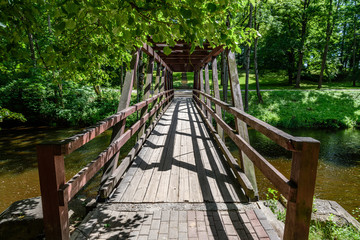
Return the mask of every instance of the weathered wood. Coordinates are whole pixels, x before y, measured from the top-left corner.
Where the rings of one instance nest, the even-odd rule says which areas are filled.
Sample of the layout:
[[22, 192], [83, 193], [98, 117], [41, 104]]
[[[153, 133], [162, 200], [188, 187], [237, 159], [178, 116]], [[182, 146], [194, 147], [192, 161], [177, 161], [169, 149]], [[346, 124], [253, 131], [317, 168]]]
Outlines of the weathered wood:
[[[68, 201], [93, 177], [112, 157], [118, 153], [123, 145], [138, 131], [140, 127], [144, 125], [151, 115], [152, 116], [170, 97], [162, 100], [157, 106], [147, 113], [140, 119], [134, 124], [123, 134], [115, 141], [111, 143], [109, 147], [101, 153], [100, 152], [99, 156], [88, 164], [81, 170], [71, 179], [67, 183], [63, 185], [59, 191], [59, 194], [64, 196], [64, 198]], [[107, 182], [106, 180], [103, 185]], [[113, 175], [112, 174], [109, 178]]]
[[[142, 97], [143, 102], [144, 101], [148, 99], [150, 95], [151, 84], [153, 76], [154, 59], [153, 57], [149, 57], [148, 62], [146, 78], [144, 86], [144, 93]], [[138, 136], [139, 140], [143, 134], [144, 134], [146, 125], [145, 127], [145, 124], [139, 131]], [[142, 108], [141, 111], [140, 117], [142, 117], [147, 113], [148, 109], [148, 107], [144, 108]]]
[[[229, 50], [227, 55], [228, 65], [228, 69], [230, 78], [232, 97], [234, 107], [244, 111], [242, 100], [240, 87], [238, 75], [237, 66], [235, 58], [235, 54]], [[258, 191], [255, 172], [254, 165], [242, 151], [241, 153], [241, 164], [242, 168], [252, 184], [256, 195], [258, 196]], [[245, 122], [235, 119], [236, 124], [236, 129], [240, 135], [245, 141], [249, 143], [248, 129]]]
[[[220, 100], [219, 86], [218, 79], [217, 62], [216, 57], [213, 57], [212, 62], [212, 79], [213, 83], [214, 93], [215, 98]], [[217, 133], [219, 134], [220, 138], [224, 140], [224, 136], [222, 128], [217, 123]], [[217, 115], [221, 118], [222, 114], [221, 108], [219, 105], [215, 105], [215, 110]]]
[[[205, 66], [205, 92], [210, 95], [210, 88], [209, 73], [209, 69], [208, 69], [209, 67], [207, 63]], [[212, 123], [212, 118], [210, 113], [207, 113], [207, 117], [208, 117], [210, 123]], [[207, 105], [210, 109], [211, 107], [211, 101], [207, 99], [206, 100]]]
[[63, 205], [64, 199], [59, 199], [58, 190], [65, 182], [65, 173], [64, 158], [61, 154], [61, 150], [60, 145], [37, 145], [37, 154], [39, 175], [43, 213], [45, 235], [47, 239], [69, 239], [68, 205], [66, 201]]
[[[118, 112], [128, 107], [130, 103], [132, 90], [134, 82], [136, 78], [136, 74], [139, 60], [140, 51], [137, 51], [133, 56], [130, 64], [131, 70], [126, 73], [125, 80], [117, 111]], [[103, 175], [101, 179], [101, 185], [106, 182], [106, 181], [112, 174], [115, 170], [117, 166], [119, 157], [119, 153], [117, 153], [104, 167], [103, 171]], [[111, 138], [111, 143], [115, 141], [124, 133], [125, 129], [126, 118], [113, 127], [113, 132]]]
[[196, 92], [203, 95], [207, 98], [212, 100], [215, 104], [219, 106], [226, 111], [232, 114], [237, 118], [241, 119], [243, 121], [251, 127], [260, 132], [276, 143], [281, 146], [287, 150], [292, 151], [300, 151], [302, 148], [301, 141], [298, 140], [298, 138], [286, 133], [281, 130], [274, 127], [246, 113], [245, 112], [234, 107], [205, 93], [194, 90]]
[[136, 155], [138, 153], [145, 142], [147, 137], [149, 137], [150, 134], [155, 127], [159, 120], [163, 114], [167, 109], [169, 105], [164, 108], [164, 110], [150, 125], [143, 136], [141, 137], [135, 145], [130, 151], [128, 155], [122, 160], [119, 166], [114, 172], [113, 174], [108, 180], [102, 187], [100, 190], [100, 196], [105, 199], [109, 197], [111, 193], [121, 178], [132, 162]]
[[219, 46], [215, 48], [206, 56], [206, 57], [202, 59], [201, 63], [203, 64], [201, 65], [204, 65], [210, 62], [214, 58], [218, 56], [218, 55], [224, 51], [224, 50], [223, 46]]
[[232, 168], [233, 172], [239, 183], [245, 191], [246, 195], [249, 199], [253, 200], [255, 196], [253, 188], [250, 182], [239, 166], [236, 160], [232, 155], [228, 149], [220, 136], [215, 130], [206, 117], [205, 113], [201, 110], [197, 104], [195, 106], [197, 107], [198, 111], [207, 125], [214, 137], [219, 147], [223, 153], [230, 167]]
[[266, 177], [272, 182], [279, 191], [281, 193], [287, 198], [292, 198], [294, 194], [294, 188], [295, 188], [289, 180], [274, 167], [263, 157], [247, 142], [238, 134], [235, 134], [233, 129], [226, 124], [218, 115], [196, 96], [193, 97], [201, 104], [205, 106], [207, 110], [214, 118], [217, 123], [222, 127], [224, 131], [234, 142], [242, 152], [247, 155], [247, 156], [259, 169], [264, 175]]
[[[203, 68], [200, 68], [199, 71], [200, 75], [199, 73], [199, 88], [201, 92], [204, 92], [204, 85], [203, 72]], [[205, 100], [205, 99], [203, 95], [201, 95], [200, 97], [204, 102]], [[205, 111], [205, 109], [206, 108], [202, 107], [203, 111]]]
[[310, 224], [312, 209], [313, 199], [315, 188], [315, 184], [317, 168], [320, 146], [320, 142], [311, 138], [301, 138], [302, 146], [302, 152], [293, 152], [291, 172], [290, 180], [297, 185], [297, 190], [296, 199], [289, 199], [287, 206], [287, 210], [284, 233], [284, 240], [308, 239]]
[[153, 48], [148, 45], [144, 43], [142, 48], [140, 49], [144, 52], [149, 56], [154, 58], [156, 61], [157, 62], [161, 64], [161, 65], [166, 67], [168, 71], [172, 72], [171, 68], [167, 65], [159, 55], [159, 54], [155, 52]]

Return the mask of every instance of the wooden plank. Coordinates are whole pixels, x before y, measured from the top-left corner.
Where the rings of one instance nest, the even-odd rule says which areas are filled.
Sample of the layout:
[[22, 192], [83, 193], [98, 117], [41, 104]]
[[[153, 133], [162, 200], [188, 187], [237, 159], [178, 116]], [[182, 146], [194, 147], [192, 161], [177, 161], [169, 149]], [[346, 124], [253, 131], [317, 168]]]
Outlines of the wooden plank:
[[[230, 78], [232, 97], [234, 107], [244, 111], [242, 100], [240, 87], [237, 69], [237, 66], [235, 58], [235, 54], [229, 50], [227, 55], [228, 65], [228, 69]], [[255, 172], [253, 163], [246, 155], [241, 152], [241, 164], [242, 168], [252, 184], [255, 192], [255, 195], [258, 196], [258, 191]], [[247, 126], [245, 122], [235, 119], [236, 124], [236, 129], [242, 138], [249, 144], [249, 139]]]
[[[218, 79], [217, 62], [216, 57], [213, 57], [212, 62], [212, 77], [214, 92], [214, 96], [215, 98], [220, 100], [219, 86]], [[224, 140], [224, 136], [222, 128], [221, 128], [218, 123], [216, 126], [217, 128], [217, 133], [219, 134], [220, 138]], [[217, 115], [221, 118], [222, 114], [221, 108], [219, 105], [215, 105], [215, 110]]]
[[213, 158], [213, 156], [209, 155], [205, 146], [205, 142], [206, 136], [202, 128], [203, 123], [196, 113], [192, 103], [190, 101], [190, 107], [189, 112], [192, 114], [189, 114], [189, 119], [191, 130], [193, 136], [191, 140], [192, 140], [193, 150], [196, 169], [196, 173], [200, 186], [199, 190], [201, 193], [203, 201], [208, 202], [214, 202], [214, 198], [212, 192], [210, 188], [210, 184], [206, 176], [204, 168], [204, 161], [208, 161], [208, 158]]
[[163, 117], [159, 123], [159, 124], [163, 126], [163, 128], [161, 132], [159, 132], [160, 136], [157, 136], [158, 140], [158, 144], [154, 151], [153, 155], [154, 157], [151, 162], [151, 163], [154, 167], [153, 171], [152, 172], [151, 180], [149, 181], [149, 185], [145, 194], [144, 198], [144, 202], [155, 202], [156, 195], [158, 190], [161, 174], [159, 170], [160, 164], [160, 157], [163, 150], [166, 138], [169, 131], [170, 126], [166, 124], [171, 117], [169, 115], [173, 110], [175, 104], [174, 101], [168, 109], [167, 114], [167, 115]]
[[149, 127], [146, 131], [145, 135], [142, 136], [138, 141], [134, 147], [125, 158], [121, 161], [120, 165], [109, 179], [100, 190], [100, 196], [104, 199], [108, 198], [110, 194], [119, 181], [122, 176], [128, 168], [132, 162], [135, 157], [135, 156], [140, 150], [146, 139], [150, 134], [154, 128], [164, 112], [162, 112]]
[[255, 200], [254, 197], [254, 191], [252, 186], [250, 182], [239, 166], [236, 160], [226, 146], [222, 139], [215, 130], [214, 128], [205, 117], [205, 113], [203, 113], [200, 109], [198, 105], [195, 105], [197, 108], [204, 121], [205, 122], [212, 133], [214, 137], [225, 157], [226, 158], [229, 165], [232, 169], [239, 183], [242, 187], [244, 190], [246, 194], [251, 200]]
[[207, 109], [212, 115], [216, 121], [216, 122], [220, 124], [224, 131], [234, 142], [249, 158], [260, 170], [275, 186], [286, 198], [294, 191], [292, 190], [296, 186], [292, 186], [290, 181], [282, 174], [275, 168], [264, 158], [247, 142], [239, 135], [234, 133], [233, 129], [232, 129], [221, 119], [217, 115], [214, 111], [211, 111], [205, 103], [195, 96], [198, 102], [206, 106]]
[[223, 196], [219, 187], [221, 187], [223, 182], [222, 180], [219, 181], [220, 177], [219, 170], [216, 162], [218, 161], [218, 155], [212, 151], [213, 145], [207, 130], [204, 125], [199, 115], [196, 111], [192, 103], [191, 102], [191, 107], [195, 118], [198, 123], [198, 129], [197, 140], [201, 155], [202, 165], [204, 165], [199, 167], [204, 169], [198, 169], [198, 175], [204, 175], [204, 178], [206, 178], [206, 183], [199, 181], [203, 190], [204, 188], [204, 184], [208, 185], [209, 196], [206, 196], [206, 191], [203, 197], [205, 201], [214, 202], [224, 202]]
[[[188, 111], [187, 116], [188, 122], [188, 131], [189, 135], [186, 135], [186, 142], [187, 142], [186, 146], [188, 153], [189, 151], [188, 157], [188, 161], [189, 165], [192, 165], [194, 169], [197, 169], [195, 155], [196, 153], [194, 149], [194, 144], [193, 139], [196, 138], [195, 131], [195, 126], [193, 126], [194, 122], [192, 121], [194, 114], [194, 113], [191, 108], [191, 103], [188, 99], [186, 103], [186, 104]], [[199, 180], [197, 174], [194, 170], [188, 172], [189, 178], [189, 188], [190, 192], [189, 199], [190, 197], [190, 202], [203, 202], [203, 197]]]
[[[128, 187], [138, 168], [138, 165], [137, 167], [135, 163], [126, 173], [123, 180], [121, 182], [114, 195], [110, 200], [112, 202], [120, 202], [126, 191]], [[146, 155], [149, 148], [147, 147], [143, 149], [143, 150], [139, 152], [139, 156], [142, 157]], [[161, 124], [162, 120], [160, 118], [159, 122], [159, 126], [158, 124], [154, 130], [155, 131], [160, 131], [164, 128]], [[168, 108], [166, 106], [164, 111]]]
[[37, 145], [37, 153], [39, 176], [40, 181], [41, 197], [43, 213], [45, 235], [47, 239], [69, 239], [69, 230], [68, 207], [67, 201], [64, 196], [59, 200], [58, 190], [65, 182], [65, 175], [64, 156], [55, 154], [60, 150], [58, 145]]
[[[204, 87], [203, 72], [203, 68], [200, 68], [199, 71], [199, 88], [201, 92], [204, 92]], [[205, 99], [203, 95], [201, 95], [200, 97], [204, 102], [205, 100]], [[205, 111], [205, 109], [203, 106], [203, 111]]]
[[[149, 57], [148, 62], [146, 78], [144, 86], [144, 93], [142, 97], [142, 101], [143, 101], [149, 98], [150, 94], [151, 84], [153, 76], [154, 59], [153, 57]], [[138, 133], [138, 138], [141, 138], [145, 131], [145, 125], [142, 126], [144, 127], [141, 127]], [[142, 117], [147, 113], [148, 109], [148, 107], [141, 109], [140, 117]]]
[[180, 152], [181, 156], [180, 157], [179, 190], [179, 202], [189, 202], [189, 196], [190, 192], [189, 187], [189, 171], [186, 167], [188, 166], [188, 151], [186, 147], [187, 145], [187, 140], [186, 135], [189, 132], [188, 121], [186, 121], [186, 100], [181, 102], [179, 114], [179, 120], [181, 123], [181, 133], [182, 131], [181, 139]]
[[[138, 49], [133, 56], [130, 65], [131, 70], [126, 72], [125, 80], [120, 98], [117, 111], [118, 112], [127, 108], [130, 104], [131, 97], [133, 85], [136, 78], [137, 67], [138, 67], [140, 51]], [[100, 188], [114, 172], [117, 166], [119, 157], [119, 152], [116, 153], [107, 163], [104, 167], [103, 171], [103, 175], [101, 179]], [[113, 126], [113, 130], [111, 138], [111, 143], [117, 140], [125, 131], [125, 127], [126, 119], [125, 119]]]
[[[226, 170], [223, 165], [221, 161], [220, 157], [217, 151], [209, 134], [207, 129], [204, 124], [201, 124], [201, 128], [204, 133], [206, 137], [203, 137], [204, 143], [208, 152], [208, 156], [207, 158], [210, 163], [213, 172], [215, 173], [216, 181], [219, 186], [221, 197], [217, 200], [220, 202], [240, 202], [239, 197], [237, 193], [233, 187], [233, 181], [232, 183], [233, 178], [231, 178], [232, 174], [231, 172]], [[205, 118], [205, 124], [210, 122]], [[200, 111], [198, 111], [197, 116], [199, 115]]]
[[171, 121], [169, 131], [166, 137], [166, 139], [162, 153], [159, 157], [161, 158], [160, 160], [159, 171], [161, 175], [159, 182], [159, 186], [156, 195], [155, 202], [165, 202], [167, 198], [169, 188], [170, 174], [172, 166], [173, 160], [173, 154], [175, 146], [175, 135], [177, 123], [177, 119], [176, 114], [177, 116], [179, 106], [179, 102], [175, 102], [175, 105], [171, 113]]
[[141, 50], [145, 52], [148, 55], [152, 57], [154, 57], [155, 60], [163, 66], [165, 66], [166, 67], [168, 71], [172, 72], [171, 68], [168, 66], [158, 54], [158, 53], [155, 52], [153, 48], [148, 45], [144, 43]]
[[301, 138], [303, 148], [301, 152], [294, 152], [293, 154], [290, 180], [294, 182], [297, 186], [297, 193], [288, 197], [287, 209], [284, 233], [284, 240], [297, 239], [308, 239], [311, 218], [313, 199], [315, 187], [317, 168], [320, 146], [320, 142], [311, 138]]
[[[209, 96], [210, 94], [210, 90], [209, 73], [208, 64], [206, 64], [205, 67], [205, 91]], [[207, 106], [210, 108], [212, 108], [211, 105], [211, 101], [208, 99], [206, 99]], [[212, 118], [210, 113], [207, 113], [207, 118], [208, 118], [210, 123], [212, 123]]]
[[180, 150], [181, 142], [181, 130], [182, 128], [178, 113], [179, 113], [180, 107], [180, 103], [179, 103], [177, 111], [176, 124], [176, 128], [174, 134], [173, 151], [172, 156], [171, 156], [166, 160], [170, 162], [170, 158], [172, 159], [171, 164], [170, 170], [168, 171], [170, 176], [168, 187], [167, 197], [166, 201], [169, 202], [178, 202], [179, 194], [179, 164], [181, 149]]
[[[155, 152], [150, 146], [146, 147], [152, 150], [146, 154], [143, 158], [143, 159], [147, 164], [141, 179], [137, 187], [133, 186], [136, 190], [133, 197], [131, 201], [136, 202], [140, 202], [144, 201], [144, 197], [149, 186], [152, 182], [150, 180], [154, 170], [153, 162], [152, 160], [157, 157], [156, 153]], [[155, 145], [159, 145], [159, 140], [160, 138], [154, 135], [153, 136], [151, 143]]]
[[215, 48], [201, 61], [202, 65], [204, 65], [210, 62], [213, 58], [217, 57], [220, 53], [224, 51], [224, 50], [223, 46], [219, 46]]

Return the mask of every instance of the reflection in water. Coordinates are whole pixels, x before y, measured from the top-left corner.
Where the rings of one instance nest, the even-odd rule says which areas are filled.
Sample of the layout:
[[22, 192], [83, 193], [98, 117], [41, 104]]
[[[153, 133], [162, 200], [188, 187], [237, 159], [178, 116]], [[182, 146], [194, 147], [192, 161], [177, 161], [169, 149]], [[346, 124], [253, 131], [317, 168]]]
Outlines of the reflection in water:
[[[316, 198], [333, 200], [338, 202], [342, 206], [350, 213], [354, 209], [360, 206], [360, 131], [355, 129], [337, 130], [322, 130], [306, 129], [304, 130], [285, 130], [291, 135], [296, 136], [311, 137], [320, 141], [321, 143], [319, 164], [317, 174], [315, 194]], [[291, 163], [291, 152], [285, 150], [260, 133], [253, 130], [249, 130], [250, 144], [282, 173], [288, 178], [290, 177]], [[265, 199], [265, 195], [268, 187], [275, 188], [261, 173], [257, 168], [256, 170], [260, 198]], [[230, 139], [227, 139], [227, 143], [235, 157], [238, 155], [237, 146], [232, 143]]]
[[[45, 142], [60, 140], [71, 136], [79, 132], [79, 129], [64, 129], [44, 127], [33, 128], [25, 127], [17, 127], [19, 128], [5, 129], [0, 130], [0, 184], [0, 212], [6, 209], [11, 203], [15, 201], [40, 195], [40, 190], [36, 154], [36, 145]], [[110, 141], [111, 133], [110, 129], [84, 146], [65, 157], [66, 178], [69, 179], [107, 147]], [[98, 187], [100, 175], [98, 175], [89, 184], [85, 190], [79, 194], [93, 197], [96, 195]], [[124, 146], [125, 150], [134, 145], [134, 138]], [[124, 156], [127, 150], [120, 155]]]

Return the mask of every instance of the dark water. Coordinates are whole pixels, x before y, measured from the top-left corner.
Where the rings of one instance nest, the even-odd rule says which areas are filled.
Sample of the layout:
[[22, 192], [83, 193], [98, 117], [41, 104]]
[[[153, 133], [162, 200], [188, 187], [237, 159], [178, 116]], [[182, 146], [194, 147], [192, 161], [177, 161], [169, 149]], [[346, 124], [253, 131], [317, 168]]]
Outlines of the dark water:
[[[360, 131], [352, 128], [347, 130], [291, 130], [289, 133], [295, 136], [309, 136], [321, 141], [320, 161], [318, 171], [316, 189], [315, 193], [317, 198], [334, 200], [338, 202], [349, 212], [357, 207], [360, 207]], [[6, 209], [14, 201], [41, 195], [40, 194], [35, 145], [47, 141], [63, 139], [77, 133], [80, 129], [36, 128], [24, 128], [0, 129], [0, 212]], [[109, 143], [111, 132], [107, 131], [86, 145], [65, 158], [67, 180], [70, 178], [90, 161], [94, 159]], [[262, 154], [280, 171], [289, 178], [291, 163], [291, 153], [284, 150], [259, 133], [249, 130], [251, 144]], [[275, 188], [257, 170], [257, 176], [260, 194], [263, 199], [268, 187]], [[98, 177], [82, 194], [88, 196], [95, 196], [98, 185]], [[134, 138], [124, 147], [123, 156], [129, 148], [134, 145]], [[228, 142], [233, 154], [237, 155], [237, 149], [235, 145]]]
[[[81, 131], [81, 129], [64, 129], [44, 127], [35, 128], [25, 127], [17, 127], [19, 128], [5, 129], [0, 130], [0, 212], [6, 209], [12, 202], [40, 195], [39, 179], [38, 175], [36, 153], [36, 144], [44, 142], [59, 140], [69, 137]], [[92, 160], [102, 151], [107, 147], [110, 141], [111, 130], [105, 132], [84, 146], [65, 157], [66, 178], [69, 179], [85, 166], [88, 162]], [[81, 194], [87, 197], [95, 196], [98, 188], [100, 174], [94, 178], [94, 179]], [[134, 145], [134, 138], [123, 147], [126, 149]], [[122, 157], [126, 154], [125, 150]]]
[[[360, 206], [360, 130], [353, 129], [339, 130], [323, 130], [306, 129], [302, 130], [285, 130], [291, 135], [296, 136], [311, 137], [320, 141], [321, 143], [319, 164], [317, 174], [315, 194], [316, 198], [333, 200], [338, 202], [342, 206], [349, 212]], [[249, 130], [249, 134], [251, 145], [282, 173], [288, 178], [290, 177], [291, 163], [291, 152], [285, 150], [260, 133], [253, 130]], [[265, 195], [268, 187], [275, 188], [261, 173], [257, 168], [256, 171], [260, 198], [265, 199]], [[227, 143], [234, 155], [238, 155], [237, 147], [228, 138]]]

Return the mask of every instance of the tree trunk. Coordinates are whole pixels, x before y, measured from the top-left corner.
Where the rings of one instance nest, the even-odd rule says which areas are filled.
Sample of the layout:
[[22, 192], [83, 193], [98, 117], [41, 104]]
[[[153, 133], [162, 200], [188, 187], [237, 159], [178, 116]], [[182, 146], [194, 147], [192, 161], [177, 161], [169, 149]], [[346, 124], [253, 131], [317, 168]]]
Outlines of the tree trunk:
[[33, 36], [30, 32], [28, 33], [29, 43], [30, 51], [31, 55], [31, 59], [33, 63], [33, 66], [36, 67], [36, 61], [35, 52], [34, 43]]
[[[255, 39], [254, 46], [254, 66], [256, 82], [256, 90], [259, 103], [262, 104], [263, 102], [263, 100], [260, 92], [259, 79], [258, 67], [257, 60], [257, 53], [258, 35]], [[255, 6], [254, 21], [254, 25], [256, 30], [258, 31], [259, 29], [259, 22], [257, 25], [256, 19], [257, 9]]]
[[333, 28], [334, 25], [331, 24], [332, 12], [332, 0], [330, 0], [329, 3], [329, 9], [327, 22], [326, 37], [326, 41], [322, 58], [321, 70], [320, 73], [318, 85], [318, 89], [321, 89], [322, 85], [323, 76], [326, 63], [327, 55], [329, 47], [329, 43]]
[[286, 54], [287, 55], [288, 63], [287, 69], [288, 75], [288, 82], [290, 86], [293, 84], [294, 77], [295, 65], [295, 56], [294, 49], [291, 48]]
[[[357, 86], [356, 85], [356, 28], [357, 18], [357, 14], [355, 11], [354, 16], [354, 27], [353, 32], [354, 30], [353, 37], [353, 54], [352, 61], [353, 59], [352, 66], [353, 70], [352, 68], [353, 87]], [[357, 1], [355, 0], [354, 2], [355, 6], [355, 10], [357, 6]]]
[[344, 56], [345, 41], [345, 37], [347, 33], [347, 23], [348, 22], [344, 21], [343, 26], [342, 35], [342, 39], [340, 51], [340, 64], [341, 62], [340, 68], [340, 72], [343, 72], [344, 67], [345, 63], [344, 59], [343, 55]]
[[307, 13], [306, 13], [308, 6], [309, 8], [310, 0], [304, 0], [303, 8], [302, 21], [301, 41], [298, 51], [299, 53], [298, 67], [296, 81], [296, 88], [300, 88], [300, 82], [301, 74], [303, 63], [304, 50], [304, 46], [306, 38], [306, 34], [308, 19]]
[[[245, 89], [244, 106], [244, 110], [247, 111], [248, 111], [249, 106], [248, 105], [248, 99], [249, 81], [249, 76], [250, 60], [251, 44], [249, 41], [248, 44], [246, 48], [245, 61], [245, 70], [246, 74], [245, 79]], [[253, 7], [252, 3], [250, 3], [250, 7], [249, 20], [248, 27], [251, 28], [252, 28], [252, 13]]]

